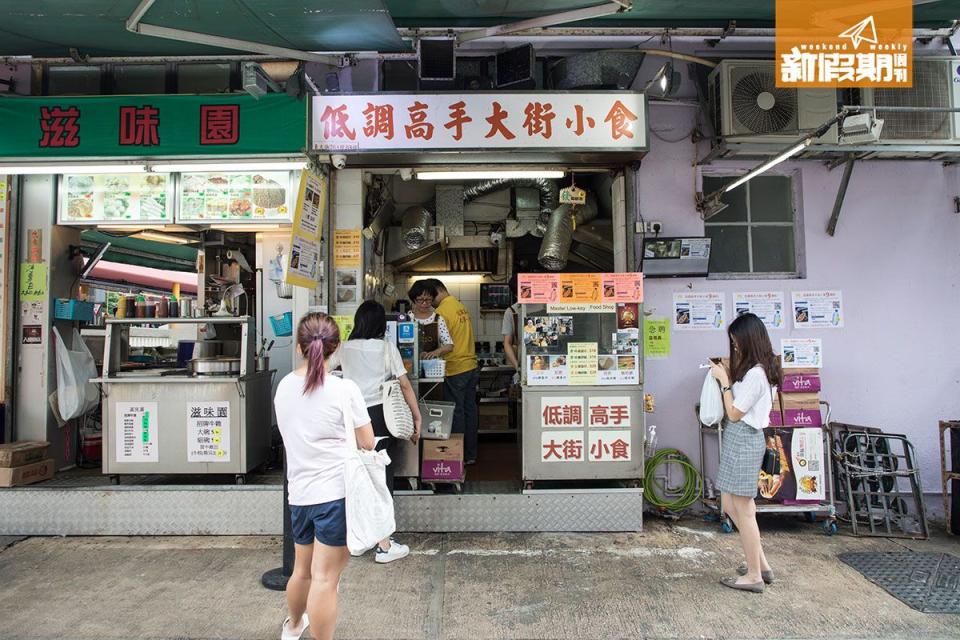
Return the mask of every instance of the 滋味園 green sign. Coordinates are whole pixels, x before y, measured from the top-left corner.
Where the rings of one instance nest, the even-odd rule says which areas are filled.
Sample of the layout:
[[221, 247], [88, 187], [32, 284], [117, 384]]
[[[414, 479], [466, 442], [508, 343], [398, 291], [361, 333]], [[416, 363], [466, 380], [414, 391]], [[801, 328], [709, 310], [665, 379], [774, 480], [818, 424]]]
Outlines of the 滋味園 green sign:
[[284, 94], [266, 94], [258, 100], [246, 94], [220, 94], [216, 95], [185, 95], [8, 97], [0, 99], [0, 158], [53, 159], [71, 157], [136, 157], [208, 155], [244, 155], [302, 153], [306, 145], [307, 119], [306, 102]]

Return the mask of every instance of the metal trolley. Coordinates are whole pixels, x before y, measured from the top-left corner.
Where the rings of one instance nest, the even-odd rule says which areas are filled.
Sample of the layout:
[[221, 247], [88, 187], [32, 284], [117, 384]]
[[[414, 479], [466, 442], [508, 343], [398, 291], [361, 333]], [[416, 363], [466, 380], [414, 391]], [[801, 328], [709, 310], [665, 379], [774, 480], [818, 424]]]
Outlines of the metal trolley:
[[[836, 510], [834, 502], [835, 494], [832, 455], [833, 446], [831, 432], [831, 411], [829, 403], [820, 401], [823, 418], [822, 428], [824, 440], [824, 472], [826, 480], [826, 499], [822, 502], [787, 505], [763, 499], [756, 500], [756, 513], [801, 514], [810, 522], [815, 522], [818, 515], [825, 518], [822, 525], [824, 534], [830, 536], [836, 534], [838, 529]], [[726, 533], [731, 533], [734, 528], [731, 519], [723, 513], [719, 496], [714, 494], [713, 485], [705, 480], [701, 501], [710, 511], [710, 517], [719, 520], [722, 530]], [[702, 478], [707, 478], [705, 461], [706, 441], [708, 436], [717, 438], [717, 460], [719, 461], [722, 444], [722, 425], [708, 426], [699, 421], [699, 413], [697, 410], [697, 421], [699, 426], [700, 470]], [[780, 429], [779, 427], [772, 427], [767, 430]], [[784, 431], [791, 429], [787, 426]]]

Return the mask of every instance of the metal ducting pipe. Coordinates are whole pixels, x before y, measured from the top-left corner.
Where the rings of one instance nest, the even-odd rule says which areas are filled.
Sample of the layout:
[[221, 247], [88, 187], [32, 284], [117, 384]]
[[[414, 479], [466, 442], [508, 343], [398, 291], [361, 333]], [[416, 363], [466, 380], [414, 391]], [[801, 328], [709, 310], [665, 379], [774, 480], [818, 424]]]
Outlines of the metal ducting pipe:
[[575, 228], [596, 218], [598, 213], [596, 198], [593, 192], [588, 192], [585, 204], [576, 208], [567, 204], [561, 205], [553, 211], [547, 223], [538, 257], [539, 263], [545, 268], [551, 271], [560, 271], [566, 267]]
[[480, 182], [464, 189], [464, 202], [468, 202], [485, 195], [505, 189], [516, 187], [525, 187], [536, 188], [540, 193], [540, 210], [548, 214], [558, 207], [559, 199], [559, 187], [555, 181], [544, 178], [502, 178]]
[[413, 250], [418, 249], [423, 246], [429, 235], [429, 229], [432, 223], [433, 217], [430, 211], [422, 206], [411, 206], [402, 213], [401, 232], [404, 243], [407, 248]]

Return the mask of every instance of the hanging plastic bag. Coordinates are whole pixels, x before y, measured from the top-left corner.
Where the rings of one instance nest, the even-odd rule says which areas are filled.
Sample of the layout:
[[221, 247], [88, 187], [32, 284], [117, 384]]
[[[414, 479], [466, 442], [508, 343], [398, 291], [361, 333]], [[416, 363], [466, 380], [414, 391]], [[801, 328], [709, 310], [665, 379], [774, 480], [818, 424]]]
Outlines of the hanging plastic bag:
[[702, 388], [700, 398], [699, 417], [702, 424], [709, 426], [718, 425], [723, 420], [725, 413], [722, 395], [719, 385], [708, 369]]
[[90, 383], [89, 379], [98, 377], [94, 358], [77, 330], [73, 329], [72, 348], [68, 346], [55, 326], [53, 332], [56, 338], [57, 386], [57, 399], [60, 416], [64, 420], [69, 420], [83, 415], [93, 410], [99, 404], [99, 389], [95, 383]]

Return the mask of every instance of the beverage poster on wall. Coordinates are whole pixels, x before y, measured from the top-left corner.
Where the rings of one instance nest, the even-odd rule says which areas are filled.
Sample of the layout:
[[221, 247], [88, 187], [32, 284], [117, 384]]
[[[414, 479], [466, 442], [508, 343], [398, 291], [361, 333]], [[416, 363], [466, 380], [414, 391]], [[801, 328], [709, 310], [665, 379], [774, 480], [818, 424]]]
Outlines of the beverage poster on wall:
[[525, 304], [550, 303], [559, 301], [559, 280], [557, 274], [518, 274], [518, 297], [520, 302]]
[[603, 302], [636, 303], [642, 302], [643, 296], [643, 273], [603, 273], [602, 278], [602, 298]]
[[818, 338], [810, 338], [806, 339], [781, 339], [781, 361], [784, 369], [808, 368], [822, 368], [822, 340]]
[[724, 293], [712, 292], [701, 293], [685, 292], [673, 294], [673, 327], [678, 330], [722, 330], [726, 321], [725, 298]]
[[792, 295], [792, 308], [794, 320], [794, 327], [798, 329], [827, 329], [842, 328], [844, 324], [844, 317], [842, 305], [842, 293], [838, 291], [794, 291]]
[[601, 280], [599, 274], [561, 274], [559, 278], [560, 296], [559, 301], [565, 303], [601, 303]]
[[734, 302], [734, 315], [739, 316], [749, 312], [757, 315], [768, 329], [781, 329], [785, 327], [784, 306], [784, 294], [780, 292], [739, 292], [733, 294]]

